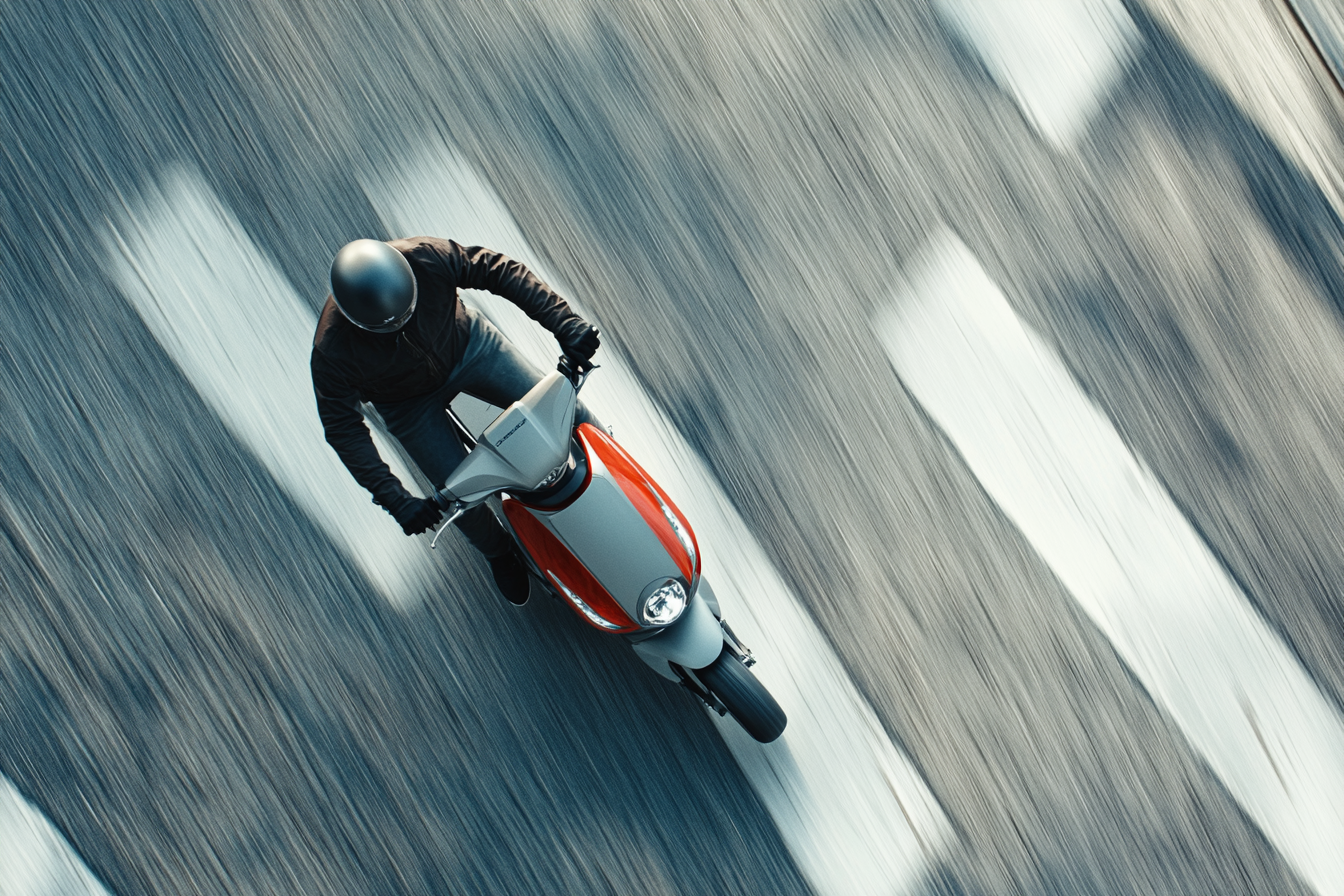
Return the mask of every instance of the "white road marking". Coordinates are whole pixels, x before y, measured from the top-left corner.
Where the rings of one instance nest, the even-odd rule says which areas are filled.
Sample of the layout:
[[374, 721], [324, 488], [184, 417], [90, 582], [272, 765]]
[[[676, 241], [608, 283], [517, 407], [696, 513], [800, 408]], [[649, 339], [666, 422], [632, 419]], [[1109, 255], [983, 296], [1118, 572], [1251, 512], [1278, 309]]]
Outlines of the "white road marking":
[[0, 777], [0, 896], [108, 896], [108, 892], [94, 876], [65, 839], [42, 813], [24, 799], [7, 778]]
[[1012, 94], [1041, 133], [1059, 147], [1067, 147], [1085, 128], [1109, 89], [1122, 73], [1140, 38], [1120, 0], [936, 0], [936, 8], [979, 54], [997, 83]]
[[[152, 333], [234, 435], [254, 453], [294, 501], [354, 560], [385, 598], [404, 608], [426, 595], [432, 572], [423, 544], [404, 536], [391, 518], [355, 482], [325, 441], [315, 405], [308, 362], [317, 317], [198, 176], [175, 171], [149, 192], [112, 229], [106, 243], [119, 286]], [[393, 449], [376, 434], [381, 453], [404, 483], [413, 482]], [[162, 425], [171, 427], [177, 407], [164, 407]]]
[[[734, 723], [720, 721], [720, 732], [774, 820], [800, 868], [819, 893], [840, 896], [907, 893], [917, 886], [952, 834], [946, 816], [911, 763], [893, 744], [868, 704], [856, 690], [831, 647], [765, 555], [702, 461], [645, 393], [616, 352], [607, 347], [598, 356], [602, 365], [585, 389], [583, 398], [671, 495], [695, 527], [703, 552], [705, 573], [723, 603], [726, 618], [758, 654], [755, 671], [789, 714], [789, 726], [781, 740], [764, 747], [750, 740]], [[366, 183], [365, 190], [389, 231], [398, 235], [431, 234], [496, 248], [544, 273], [498, 196], [449, 151], [438, 149], [396, 169], [400, 179]], [[472, 297], [532, 361], [548, 369], [559, 355], [554, 339], [505, 300], [479, 292]], [[619, 334], [607, 332], [607, 345], [619, 344]]]
[[[1338, 214], [1344, 214], [1344, 168], [1340, 164], [1340, 134], [1337, 90], [1317, 77], [1317, 59], [1300, 45], [1280, 3], [1263, 0], [1145, 0], [1143, 7], [1184, 46], [1196, 64], [1215, 80], [1231, 99], [1298, 168], [1317, 183]], [[1331, 4], [1312, 1], [1300, 7], [1328, 8]]]
[[943, 233], [877, 329], [902, 380], [956, 446], [992, 498], [1019, 527], [1250, 816], [1302, 877], [1321, 894], [1344, 894], [1344, 717], [1319, 691], [1294, 656], [1260, 618], [1148, 469], [1129, 452], [1108, 419], [1085, 397], [1049, 346], [1023, 326], [971, 253], [953, 236]]

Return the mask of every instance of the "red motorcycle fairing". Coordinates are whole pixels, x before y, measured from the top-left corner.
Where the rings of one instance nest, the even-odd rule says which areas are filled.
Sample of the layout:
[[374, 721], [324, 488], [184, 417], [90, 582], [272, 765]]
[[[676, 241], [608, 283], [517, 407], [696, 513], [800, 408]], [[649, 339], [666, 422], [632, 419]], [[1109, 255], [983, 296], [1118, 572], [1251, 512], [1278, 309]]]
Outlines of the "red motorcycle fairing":
[[[577, 502], [589, 486], [594, 465], [604, 469], [626, 500], [653, 534], [676, 568], [693, 588], [701, 568], [698, 544], [686, 519], [646, 472], [606, 433], [588, 424], [581, 424], [577, 430], [578, 441], [588, 460], [589, 471], [582, 489], [565, 504]], [[568, 595], [576, 610], [590, 624], [602, 631], [623, 633], [640, 630], [639, 626], [596, 576], [538, 516], [559, 512], [540, 508], [532, 509], [517, 499], [506, 497], [502, 503], [503, 509], [520, 542], [541, 568], [543, 574], [554, 577]], [[689, 550], [674, 527], [669, 514], [675, 518], [690, 545]], [[584, 608], [600, 618], [590, 618]]]
[[589, 618], [576, 606], [575, 611], [598, 630], [622, 633], [636, 631], [640, 628], [626, 613], [619, 604], [583, 564], [521, 501], [507, 496], [502, 502], [504, 512], [520, 541], [542, 570], [558, 579], [563, 588], [571, 590], [596, 614], [612, 626], [608, 628]]
[[[578, 427], [577, 434], [586, 454], [597, 456], [616, 480], [622, 491], [658, 539], [685, 578], [688, 585], [693, 586], [701, 570], [700, 551], [694, 533], [685, 517], [661, 488], [626, 451], [605, 432], [585, 422]], [[663, 505], [674, 515], [691, 546], [689, 551], [663, 511]]]

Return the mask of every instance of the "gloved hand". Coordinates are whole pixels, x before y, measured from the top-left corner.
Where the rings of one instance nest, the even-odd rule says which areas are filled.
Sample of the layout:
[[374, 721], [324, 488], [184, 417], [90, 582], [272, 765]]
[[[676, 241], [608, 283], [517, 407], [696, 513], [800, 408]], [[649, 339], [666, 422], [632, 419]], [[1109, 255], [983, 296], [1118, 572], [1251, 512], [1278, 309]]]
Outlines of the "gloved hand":
[[425, 498], [416, 498], [408, 502], [393, 514], [407, 536], [412, 536], [422, 533], [432, 528], [442, 518], [442, 511], [433, 500]]
[[599, 330], [581, 318], [576, 317], [560, 328], [556, 335], [558, 341], [565, 355], [572, 360], [582, 363], [590, 360], [600, 345]]

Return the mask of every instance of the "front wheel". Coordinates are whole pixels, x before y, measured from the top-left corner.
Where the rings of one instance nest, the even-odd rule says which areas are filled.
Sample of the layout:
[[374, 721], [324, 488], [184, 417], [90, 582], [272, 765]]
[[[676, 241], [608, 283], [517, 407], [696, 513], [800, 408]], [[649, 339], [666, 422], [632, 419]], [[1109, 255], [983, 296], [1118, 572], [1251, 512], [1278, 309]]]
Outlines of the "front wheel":
[[721, 702], [749, 735], [758, 742], [767, 743], [777, 740], [787, 725], [786, 715], [775, 699], [740, 660], [726, 647], [712, 665], [696, 671], [696, 675]]

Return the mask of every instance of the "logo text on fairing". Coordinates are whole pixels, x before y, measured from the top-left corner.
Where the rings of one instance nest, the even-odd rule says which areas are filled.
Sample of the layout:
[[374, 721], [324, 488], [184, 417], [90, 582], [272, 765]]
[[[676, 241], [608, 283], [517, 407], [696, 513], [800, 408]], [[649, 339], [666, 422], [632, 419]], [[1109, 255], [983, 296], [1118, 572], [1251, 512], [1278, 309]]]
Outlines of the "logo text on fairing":
[[524, 418], [494, 443], [496, 448], [499, 447], [519, 429], [526, 424], [527, 420], [528, 419]]

